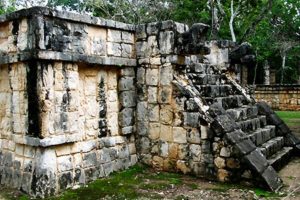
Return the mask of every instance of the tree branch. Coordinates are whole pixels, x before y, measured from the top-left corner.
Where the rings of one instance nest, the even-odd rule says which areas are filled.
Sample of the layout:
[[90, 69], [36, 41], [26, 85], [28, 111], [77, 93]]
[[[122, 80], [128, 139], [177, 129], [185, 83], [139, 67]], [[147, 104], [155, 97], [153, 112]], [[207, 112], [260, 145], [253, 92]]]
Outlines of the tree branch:
[[267, 13], [272, 7], [273, 3], [273, 0], [268, 0], [267, 6], [262, 10], [261, 11], [259, 15], [257, 17], [251, 24], [245, 32], [242, 37], [240, 41], [238, 42], [240, 43], [244, 42], [245, 39], [251, 34], [255, 31], [256, 27], [263, 19]]

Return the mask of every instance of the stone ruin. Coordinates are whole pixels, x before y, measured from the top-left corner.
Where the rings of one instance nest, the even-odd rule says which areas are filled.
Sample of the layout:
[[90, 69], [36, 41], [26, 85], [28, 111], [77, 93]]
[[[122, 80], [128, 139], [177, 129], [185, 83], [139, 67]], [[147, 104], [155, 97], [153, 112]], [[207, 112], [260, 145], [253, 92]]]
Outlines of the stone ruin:
[[220, 181], [255, 181], [261, 185], [275, 191], [281, 188], [282, 182], [276, 171], [284, 165], [293, 154], [299, 154], [300, 141], [294, 136], [285, 123], [264, 103], [255, 101], [246, 89], [240, 86], [235, 77], [235, 67], [253, 57], [230, 41], [204, 41], [208, 25], [196, 24], [190, 28], [186, 25], [170, 21], [137, 25], [128, 24], [66, 12], [57, 11], [46, 8], [35, 7], [6, 15], [0, 16], [0, 183], [23, 191], [35, 197], [46, 197], [76, 185], [83, 185], [98, 178], [107, 176], [112, 172], [125, 169], [139, 162], [149, 165], [158, 170], [173, 171]]

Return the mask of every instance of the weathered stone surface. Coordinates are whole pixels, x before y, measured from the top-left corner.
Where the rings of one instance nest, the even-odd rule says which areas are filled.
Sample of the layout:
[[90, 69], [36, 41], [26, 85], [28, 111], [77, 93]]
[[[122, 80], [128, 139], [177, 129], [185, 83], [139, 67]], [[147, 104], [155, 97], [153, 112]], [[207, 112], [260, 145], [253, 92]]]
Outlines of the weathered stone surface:
[[273, 191], [277, 191], [283, 186], [282, 184], [282, 180], [278, 176], [275, 170], [270, 166], [263, 172], [262, 176], [270, 189]]
[[149, 123], [149, 127], [148, 132], [149, 138], [153, 140], [159, 139], [160, 135], [160, 123]]
[[249, 155], [245, 156], [246, 162], [248, 162], [250, 164], [251, 168], [256, 170], [257, 172], [261, 173], [267, 168], [268, 164], [267, 160], [265, 158], [262, 153], [258, 150], [252, 151]]
[[231, 153], [230, 149], [227, 147], [222, 147], [221, 151], [220, 152], [220, 156], [227, 158], [230, 157]]
[[124, 127], [133, 125], [134, 121], [134, 109], [132, 108], [124, 108], [119, 114], [119, 122], [120, 126]]
[[221, 169], [226, 167], [225, 160], [224, 158], [218, 157], [216, 158], [215, 158], [214, 162], [217, 168]]
[[126, 108], [127, 107], [134, 107], [136, 104], [136, 96], [134, 91], [123, 91], [125, 92], [121, 92], [120, 95], [120, 102], [122, 106]]
[[180, 127], [173, 127], [173, 141], [177, 143], [183, 143], [183, 144], [187, 142], [187, 132], [184, 128]]
[[122, 77], [119, 81], [119, 91], [133, 90], [135, 89], [134, 82], [134, 78], [132, 77]]
[[195, 129], [192, 129], [188, 130], [187, 135], [187, 140], [189, 143], [196, 144], [200, 144], [200, 135], [199, 130], [194, 128]]
[[184, 126], [192, 127], [197, 128], [199, 125], [199, 113], [193, 112], [194, 113], [186, 112], [184, 114]]
[[170, 126], [161, 124], [160, 129], [160, 138], [162, 141], [166, 141], [171, 142], [173, 141], [173, 134], [172, 127]]

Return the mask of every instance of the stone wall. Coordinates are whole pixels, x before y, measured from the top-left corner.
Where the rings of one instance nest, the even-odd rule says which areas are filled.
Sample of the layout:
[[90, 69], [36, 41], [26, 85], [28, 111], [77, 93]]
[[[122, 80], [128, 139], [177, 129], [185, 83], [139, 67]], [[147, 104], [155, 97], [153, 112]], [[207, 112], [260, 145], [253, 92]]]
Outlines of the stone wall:
[[221, 181], [257, 180], [264, 183], [273, 191], [281, 187], [281, 181], [273, 167], [282, 166], [294, 150], [300, 149], [300, 142], [266, 104], [257, 104], [247, 90], [239, 85], [236, 80], [237, 65], [254, 59], [250, 45], [245, 43], [239, 46], [229, 41], [214, 41], [206, 42], [207, 25], [199, 23], [190, 26], [170, 21], [137, 25], [133, 25], [82, 15], [37, 7], [0, 16], [0, 128], [0, 184], [14, 187], [36, 197], [45, 197], [55, 194], [64, 189], [83, 184], [133, 165], [139, 161], [160, 170], [181, 172]]
[[55, 11], [44, 8], [32, 8], [0, 17], [0, 102], [1, 108], [0, 123], [0, 183], [9, 186], [19, 189], [33, 196], [44, 197], [52, 195], [64, 189], [89, 182], [97, 178], [107, 176], [112, 172], [127, 168], [137, 162], [134, 134], [135, 130], [134, 111], [136, 105], [134, 81], [135, 71], [133, 67], [136, 63], [135, 56], [133, 26], [108, 20], [96, 18], [85, 18], [80, 15]]
[[278, 110], [283, 110], [300, 111], [300, 86], [298, 85], [257, 85], [255, 89], [255, 98], [259, 101], [264, 101], [270, 105], [273, 109]]
[[[174, 171], [225, 181], [232, 180], [235, 174], [231, 172], [231, 177], [229, 177], [230, 172], [240, 167], [239, 161], [234, 158], [231, 154], [232, 146], [226, 144], [219, 136], [215, 136], [204, 116], [201, 113], [202, 108], [197, 105], [196, 100], [188, 95], [183, 93], [174, 84], [176, 77], [187, 73], [188, 77], [196, 84], [200, 82], [207, 84], [214, 84], [215, 81], [221, 81], [220, 77], [209, 75], [214, 69], [209, 65], [219, 65], [222, 69], [226, 69], [228, 64], [228, 56], [229, 50], [233, 47], [233, 43], [227, 41], [219, 42], [215, 41], [204, 44], [210, 49], [210, 53], [206, 55], [192, 56], [186, 55], [179, 51], [180, 47], [176, 46], [180, 40], [181, 34], [189, 32], [189, 28], [183, 24], [169, 21], [160, 23], [152, 23], [138, 26], [137, 31], [137, 55], [138, 59], [137, 80], [138, 101], [137, 106], [137, 146], [141, 161], [159, 170]], [[214, 91], [206, 90], [210, 95]], [[210, 77], [209, 81], [206, 77]]]

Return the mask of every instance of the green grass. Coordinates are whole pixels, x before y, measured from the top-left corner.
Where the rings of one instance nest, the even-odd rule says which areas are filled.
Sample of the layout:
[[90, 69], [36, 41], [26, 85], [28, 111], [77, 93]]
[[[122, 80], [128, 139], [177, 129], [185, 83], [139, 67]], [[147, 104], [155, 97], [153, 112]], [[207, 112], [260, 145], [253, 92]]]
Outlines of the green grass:
[[300, 126], [300, 111], [276, 111], [276, 114], [286, 123], [287, 123], [288, 126]]
[[[163, 190], [171, 188], [177, 185], [183, 184], [182, 175], [174, 173], [162, 172], [155, 172], [151, 170], [147, 167], [142, 165], [136, 165], [124, 171], [113, 173], [109, 177], [100, 179], [88, 184], [89, 185], [76, 189], [69, 189], [62, 193], [58, 196], [54, 197], [46, 198], [46, 200], [89, 200], [100, 199], [105, 197], [109, 197], [109, 199], [136, 199], [139, 197], [144, 197], [152, 199], [161, 199], [164, 197], [156, 193], [157, 190]], [[30, 199], [28, 196], [24, 195], [17, 198], [20, 200], [25, 200]], [[16, 199], [11, 196], [7, 195], [7, 199]], [[197, 186], [191, 184], [191, 188], [196, 188]]]

